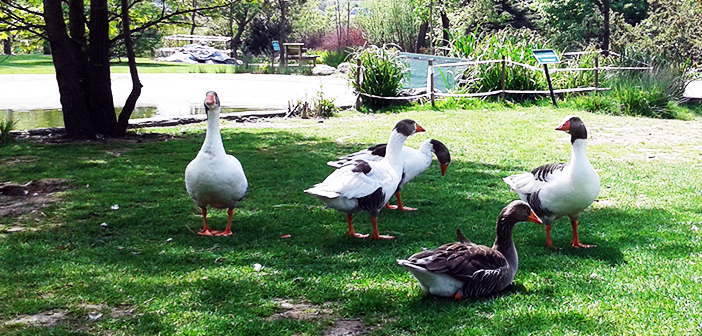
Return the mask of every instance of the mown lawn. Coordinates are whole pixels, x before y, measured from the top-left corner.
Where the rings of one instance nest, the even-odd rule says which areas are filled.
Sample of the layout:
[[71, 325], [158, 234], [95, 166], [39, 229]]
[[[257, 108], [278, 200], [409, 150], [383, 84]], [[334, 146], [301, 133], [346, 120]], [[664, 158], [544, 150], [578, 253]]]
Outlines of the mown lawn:
[[[199, 213], [184, 189], [183, 171], [204, 140], [203, 125], [147, 131], [173, 135], [128, 142], [44, 144], [22, 140], [0, 148], [0, 181], [24, 182], [41, 178], [66, 178], [76, 187], [39, 213], [0, 219], [0, 321], [7, 322], [25, 314], [65, 311], [64, 323], [49, 328], [0, 324], [1, 335], [58, 335], [81, 334], [130, 335], [322, 335], [342, 319], [358, 319], [372, 335], [494, 335], [699, 334], [702, 329], [702, 185], [702, 126], [699, 121], [669, 121], [596, 115], [563, 108], [533, 107], [508, 109], [408, 112], [380, 115], [348, 113], [324, 122], [291, 120], [222, 129], [226, 149], [241, 160], [250, 182], [250, 193], [235, 211], [232, 237], [199, 237], [194, 233], [202, 227]], [[500, 179], [547, 162], [570, 160], [570, 145], [567, 134], [553, 130], [566, 114], [582, 115], [590, 134], [589, 158], [601, 176], [602, 188], [598, 201], [581, 218], [581, 242], [599, 245], [595, 250], [570, 249], [571, 229], [566, 219], [557, 220], [552, 233], [557, 252], [546, 247], [544, 227], [531, 223], [517, 224], [514, 235], [521, 263], [513, 285], [502, 294], [476, 300], [455, 301], [426, 297], [408, 272], [397, 266], [393, 260], [454, 240], [457, 226], [474, 242], [490, 245], [494, 239], [495, 219], [502, 207], [517, 197]], [[371, 241], [348, 238], [343, 214], [327, 209], [303, 190], [331, 173], [325, 162], [368, 145], [386, 141], [393, 124], [404, 117], [417, 120], [429, 132], [412, 137], [408, 143], [413, 146], [430, 137], [443, 141], [451, 151], [453, 162], [443, 178], [436, 164], [403, 189], [404, 202], [421, 210], [410, 213], [383, 211], [379, 218], [380, 233], [396, 235], [394, 241]], [[89, 321], [87, 304], [130, 310], [126, 317], [111, 317], [107, 307], [101, 320]], [[284, 308], [303, 303], [315, 318], [296, 319]], [[226, 224], [226, 211], [210, 210], [211, 226], [221, 230]], [[369, 233], [370, 219], [364, 214], [357, 216], [356, 232]], [[15, 226], [25, 227], [25, 231], [10, 233]], [[257, 273], [254, 263], [264, 266]]]
[[[0, 55], [0, 61], [4, 60], [0, 65], [0, 74], [52, 74], [56, 72], [50, 55], [17, 55], [8, 57]], [[194, 65], [190, 64], [173, 62], [160, 62], [152, 60], [148, 58], [137, 58], [137, 65], [140, 73], [202, 73], [231, 72], [231, 66], [199, 64]], [[111, 61], [111, 73], [129, 73], [129, 70], [126, 58]]]

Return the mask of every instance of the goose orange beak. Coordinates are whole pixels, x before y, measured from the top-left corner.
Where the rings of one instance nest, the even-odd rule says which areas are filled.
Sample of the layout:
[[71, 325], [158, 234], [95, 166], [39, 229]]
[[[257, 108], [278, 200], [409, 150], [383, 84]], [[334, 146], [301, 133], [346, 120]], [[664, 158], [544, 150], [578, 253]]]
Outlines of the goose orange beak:
[[555, 129], [555, 130], [566, 131], [570, 130], [570, 125], [569, 120], [567, 120], [564, 122]]
[[418, 124], [416, 124], [416, 130], [417, 134], [419, 132], [425, 132], [425, 129], [421, 126]]
[[532, 211], [534, 210], [532, 210], [527, 220], [527, 221], [539, 224], [543, 224], [542, 220]]
[[447, 169], [448, 165], [440, 165], [441, 175], [444, 176]]

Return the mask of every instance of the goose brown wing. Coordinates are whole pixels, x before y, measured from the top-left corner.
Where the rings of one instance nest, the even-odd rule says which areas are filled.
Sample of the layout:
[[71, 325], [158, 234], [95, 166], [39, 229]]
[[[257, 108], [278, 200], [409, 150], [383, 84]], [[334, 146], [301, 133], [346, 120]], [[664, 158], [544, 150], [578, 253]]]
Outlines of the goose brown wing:
[[475, 280], [473, 275], [497, 272], [503, 267], [507, 265], [507, 261], [501, 253], [486, 246], [473, 244], [457, 243], [449, 243], [441, 246], [435, 250], [422, 251], [411, 256], [408, 260], [414, 264], [423, 267], [429, 271], [433, 272], [442, 273], [464, 282], [470, 282]]

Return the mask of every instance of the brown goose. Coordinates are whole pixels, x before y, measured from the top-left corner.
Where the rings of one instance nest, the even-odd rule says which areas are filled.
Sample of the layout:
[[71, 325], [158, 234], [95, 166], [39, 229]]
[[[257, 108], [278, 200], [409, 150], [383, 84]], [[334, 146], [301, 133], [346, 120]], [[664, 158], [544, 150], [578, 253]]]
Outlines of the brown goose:
[[498, 218], [496, 228], [496, 238], [492, 248], [475, 244], [463, 236], [459, 228], [457, 231], [458, 242], [443, 245], [434, 250], [428, 250], [414, 254], [406, 260], [397, 260], [398, 264], [408, 269], [419, 282], [420, 286], [425, 293], [445, 297], [453, 297], [458, 299], [485, 295], [501, 291], [511, 283], [516, 273], [518, 266], [518, 255], [512, 239], [513, 229], [516, 223], [527, 221], [541, 224], [541, 221], [526, 202], [517, 200], [512, 202], [503, 209]]

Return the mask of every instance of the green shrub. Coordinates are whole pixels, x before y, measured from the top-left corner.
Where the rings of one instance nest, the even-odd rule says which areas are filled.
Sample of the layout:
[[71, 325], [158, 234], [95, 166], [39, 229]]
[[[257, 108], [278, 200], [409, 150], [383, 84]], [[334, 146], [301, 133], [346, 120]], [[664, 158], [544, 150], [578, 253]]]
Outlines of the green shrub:
[[[399, 58], [399, 52], [395, 49], [390, 49], [385, 47], [371, 46], [370, 47], [362, 49], [352, 54], [352, 66], [350, 69], [350, 74], [351, 78], [356, 78], [357, 72], [362, 70], [362, 82], [360, 86], [354, 81], [352, 81], [356, 92], [385, 97], [395, 97], [403, 87], [403, 82], [409, 77], [408, 64], [405, 59]], [[362, 103], [375, 107], [381, 107], [389, 104], [390, 100], [371, 98], [362, 96]], [[360, 61], [360, 70], [356, 65], [356, 61]]]
[[337, 67], [341, 63], [345, 62], [349, 55], [349, 53], [345, 51], [339, 51], [325, 50], [318, 54], [321, 56], [319, 62], [333, 67]]
[[602, 113], [606, 114], [619, 115], [621, 110], [619, 101], [608, 94], [601, 93], [597, 94], [592, 93], [592, 94], [583, 95], [575, 97], [575, 105], [579, 108], [592, 113]]
[[676, 64], [664, 62], [654, 67], [653, 71], [623, 73], [613, 78], [609, 83], [612, 87], [612, 95], [622, 104], [621, 113], [625, 115], [640, 116], [659, 118], [674, 119], [678, 117], [676, 111], [668, 105], [680, 101], [686, 83], [685, 72], [688, 64]]
[[17, 124], [18, 123], [11, 118], [6, 119], [8, 120], [0, 121], [0, 144], [4, 144], [8, 143], [12, 140], [12, 136], [10, 132], [12, 131]]

